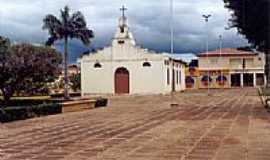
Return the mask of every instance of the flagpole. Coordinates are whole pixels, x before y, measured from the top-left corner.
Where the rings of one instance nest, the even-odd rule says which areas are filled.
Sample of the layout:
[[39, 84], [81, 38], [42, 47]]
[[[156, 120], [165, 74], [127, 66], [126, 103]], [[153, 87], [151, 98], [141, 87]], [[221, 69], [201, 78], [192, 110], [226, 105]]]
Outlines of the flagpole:
[[171, 54], [175, 53], [174, 52], [174, 24], [173, 26], [174, 22], [174, 12], [173, 14], [174, 9], [173, 4], [174, 6], [173, 1], [174, 0], [170, 0], [170, 14], [171, 18], [170, 19], [170, 23], [171, 37]]
[[[170, 49], [171, 55], [174, 54], [174, 4], [173, 0], [170, 0], [170, 44], [171, 42]], [[172, 92], [174, 92], [172, 89], [171, 96], [171, 106], [174, 107], [178, 106], [178, 104], [175, 100], [174, 93]], [[172, 60], [172, 82], [171, 84], [174, 85], [176, 84], [172, 84], [175, 83], [175, 73], [173, 73], [174, 71], [174, 63]]]

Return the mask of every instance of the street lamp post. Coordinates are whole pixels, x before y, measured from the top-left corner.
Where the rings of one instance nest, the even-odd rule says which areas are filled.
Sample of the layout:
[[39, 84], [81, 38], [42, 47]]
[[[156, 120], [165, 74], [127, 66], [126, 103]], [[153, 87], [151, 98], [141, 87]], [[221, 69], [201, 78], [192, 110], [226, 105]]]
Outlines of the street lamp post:
[[[209, 32], [208, 26], [209, 18], [213, 15], [207, 14], [209, 15], [203, 15], [203, 17], [206, 23], [206, 33], [207, 31], [206, 36], [207, 37], [206, 44], [206, 52], [207, 56], [208, 66], [209, 68], [209, 54], [208, 56], [209, 52], [208, 54], [209, 50], [209, 35], [208, 31]], [[207, 85], [208, 89], [208, 95], [210, 95], [210, 71], [208, 67], [208, 87]]]
[[[219, 35], [219, 49], [220, 47], [219, 53], [220, 51], [219, 61], [221, 61], [222, 57], [222, 35]], [[220, 77], [221, 75], [221, 79], [222, 85], [225, 79], [223, 77], [222, 69], [221, 67], [221, 72], [219, 73], [221, 73]], [[222, 87], [224, 87], [223, 85]]]

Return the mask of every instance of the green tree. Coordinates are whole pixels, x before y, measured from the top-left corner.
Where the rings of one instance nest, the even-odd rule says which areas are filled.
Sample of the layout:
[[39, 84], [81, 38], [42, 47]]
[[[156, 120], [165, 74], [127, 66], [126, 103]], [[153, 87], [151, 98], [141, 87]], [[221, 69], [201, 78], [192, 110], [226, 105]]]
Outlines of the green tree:
[[48, 30], [50, 36], [46, 44], [49, 45], [53, 45], [55, 41], [60, 40], [64, 40], [64, 67], [65, 95], [65, 99], [69, 99], [68, 88], [69, 81], [67, 67], [68, 69], [68, 45], [69, 39], [71, 39], [76, 38], [81, 40], [85, 45], [89, 45], [91, 41], [90, 41], [94, 36], [93, 31], [87, 28], [87, 25], [84, 17], [82, 13], [79, 11], [76, 12], [71, 15], [68, 6], [66, 6], [62, 11], [61, 9], [61, 14], [60, 19], [59, 19], [53, 15], [50, 14], [45, 17], [43, 21], [44, 23], [43, 28], [44, 30]]
[[[46, 90], [47, 82], [53, 82], [56, 77], [61, 73], [61, 69], [60, 65], [62, 62], [61, 54], [54, 49], [47, 47], [39, 46], [35, 46], [28, 44], [21, 44], [10, 46], [9, 40], [3, 38], [0, 38], [1, 57], [0, 60], [0, 89], [3, 95], [5, 101], [8, 102], [12, 96], [16, 93], [26, 92], [29, 93], [35, 93], [40, 92]], [[3, 43], [3, 39], [4, 39], [5, 43]]]
[[81, 89], [81, 74], [72, 74], [70, 77], [70, 83], [71, 89], [75, 92], [76, 92]]
[[266, 62], [265, 71], [267, 76], [268, 84], [269, 87], [270, 83], [270, 1], [268, 0], [224, 0], [225, 4], [225, 7], [229, 8], [232, 12], [232, 17], [230, 20], [230, 27], [235, 27], [237, 28], [239, 33], [245, 36], [253, 46], [255, 48], [260, 51], [261, 51], [265, 52], [266, 56]]
[[4, 85], [3, 81], [4, 82], [8, 81], [10, 76], [11, 76], [11, 72], [9, 72], [8, 67], [8, 63], [7, 59], [10, 51], [11, 44], [8, 38], [5, 38], [0, 36], [0, 87], [2, 94], [6, 100], [7, 102], [9, 99], [8, 90], [11, 90], [7, 87], [2, 86]]

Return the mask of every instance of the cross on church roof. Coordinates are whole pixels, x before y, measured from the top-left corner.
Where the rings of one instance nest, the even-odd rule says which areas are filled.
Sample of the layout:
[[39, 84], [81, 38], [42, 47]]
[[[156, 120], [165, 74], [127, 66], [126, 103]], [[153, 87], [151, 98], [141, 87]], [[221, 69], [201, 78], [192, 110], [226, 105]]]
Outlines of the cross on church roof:
[[128, 9], [123, 5], [121, 9], [120, 7], [120, 11], [122, 11], [122, 16], [124, 19], [125, 15], [125, 11]]

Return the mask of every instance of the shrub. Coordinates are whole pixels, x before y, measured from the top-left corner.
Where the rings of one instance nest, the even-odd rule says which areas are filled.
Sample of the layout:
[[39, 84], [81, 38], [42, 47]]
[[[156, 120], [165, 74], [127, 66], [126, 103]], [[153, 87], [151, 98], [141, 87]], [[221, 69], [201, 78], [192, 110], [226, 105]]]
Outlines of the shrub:
[[9, 107], [0, 109], [0, 122], [9, 122], [19, 120], [23, 120], [25, 119], [37, 117], [49, 115], [58, 114], [62, 112], [62, 108], [61, 105], [57, 104], [41, 104], [39, 105], [28, 106], [14, 107]]
[[96, 108], [101, 107], [106, 107], [108, 102], [108, 99], [103, 98], [99, 98], [99, 100], [98, 98], [95, 104], [95, 106]]
[[37, 99], [36, 100], [30, 99], [17, 99], [15, 100], [16, 99], [12, 100], [8, 101], [8, 102], [6, 105], [4, 101], [0, 101], [0, 106], [3, 105], [16, 107], [17, 106], [29, 106], [38, 105], [46, 103], [47, 104], [51, 102], [51, 100], [47, 100]]

